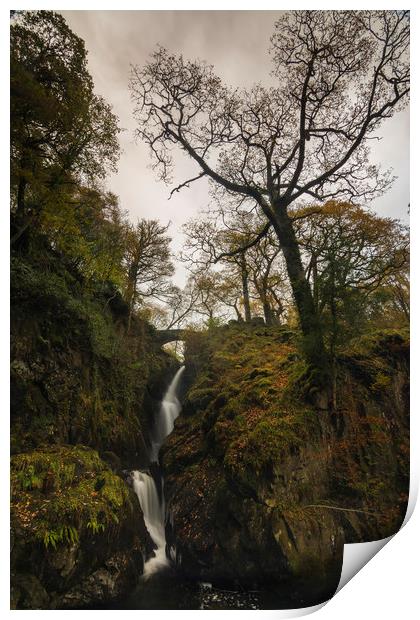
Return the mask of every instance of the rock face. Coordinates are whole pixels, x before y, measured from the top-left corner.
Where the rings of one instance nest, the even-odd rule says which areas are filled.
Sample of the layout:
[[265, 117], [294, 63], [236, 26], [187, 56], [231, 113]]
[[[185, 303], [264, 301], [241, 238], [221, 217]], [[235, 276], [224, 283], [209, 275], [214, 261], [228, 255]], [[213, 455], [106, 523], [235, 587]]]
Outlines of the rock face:
[[151, 551], [153, 544], [145, 528], [137, 498], [124, 480], [123, 470], [144, 467], [148, 460], [148, 432], [167, 382], [177, 367], [176, 360], [161, 350], [153, 328], [145, 322], [134, 318], [128, 335], [126, 331], [128, 309], [120, 294], [113, 290], [84, 286], [80, 275], [65, 267], [60, 258], [43, 253], [41, 265], [32, 257], [14, 256], [12, 262], [11, 318], [12, 336], [11, 359], [11, 438], [13, 495], [12, 514], [12, 607], [26, 609], [101, 605], [128, 592], [137, 584], [143, 570], [143, 557]]
[[166, 378], [172, 375], [176, 367], [174, 359], [162, 351], [153, 328], [145, 322], [138, 320], [131, 322], [130, 335], [126, 333], [127, 306], [118, 293], [99, 290], [88, 293], [73, 274], [52, 258], [47, 270], [24, 258], [14, 258], [12, 263], [11, 318], [12, 345], [11, 350], [11, 394], [12, 454], [29, 450], [43, 444], [85, 444], [104, 452], [117, 454], [125, 466], [144, 465], [147, 460], [147, 429], [159, 403]]
[[193, 336], [187, 344], [187, 375], [190, 386], [174, 431], [164, 448], [165, 492], [169, 512], [168, 541], [176, 546], [180, 567], [190, 577], [219, 584], [237, 584], [256, 587], [272, 584], [288, 595], [284, 605], [313, 605], [333, 595], [340, 577], [344, 543], [379, 539], [396, 532], [404, 517], [408, 490], [408, 472], [407, 343], [397, 334], [378, 334], [364, 342], [360, 342], [339, 361], [337, 408], [334, 412], [314, 409], [305, 398], [305, 372], [289, 333], [282, 334], [281, 330], [231, 326], [207, 336]]
[[12, 457], [12, 549], [11, 562], [12, 584], [12, 607], [21, 609], [78, 608], [113, 600], [135, 587], [143, 568], [143, 560], [152, 545], [143, 521], [136, 496], [120, 477], [116, 476], [99, 457], [97, 452], [82, 446], [60, 446], [40, 449]]

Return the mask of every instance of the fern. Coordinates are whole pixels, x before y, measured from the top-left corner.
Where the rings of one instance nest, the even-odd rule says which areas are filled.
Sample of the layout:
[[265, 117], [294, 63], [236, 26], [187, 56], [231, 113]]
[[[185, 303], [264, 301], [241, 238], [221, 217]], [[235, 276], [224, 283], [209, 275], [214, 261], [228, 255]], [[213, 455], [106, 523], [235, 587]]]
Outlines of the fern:
[[50, 546], [55, 550], [58, 543], [62, 543], [75, 544], [79, 539], [78, 533], [75, 527], [70, 525], [64, 525], [54, 530], [47, 530], [44, 534], [43, 541], [46, 548]]
[[42, 478], [35, 473], [35, 469], [33, 465], [29, 465], [27, 469], [23, 469], [17, 473], [17, 478], [19, 482], [20, 487], [24, 490], [39, 489], [42, 487]]
[[93, 534], [96, 534], [105, 530], [105, 525], [102, 523], [97, 521], [96, 517], [93, 517], [87, 524], [87, 528], [91, 530]]

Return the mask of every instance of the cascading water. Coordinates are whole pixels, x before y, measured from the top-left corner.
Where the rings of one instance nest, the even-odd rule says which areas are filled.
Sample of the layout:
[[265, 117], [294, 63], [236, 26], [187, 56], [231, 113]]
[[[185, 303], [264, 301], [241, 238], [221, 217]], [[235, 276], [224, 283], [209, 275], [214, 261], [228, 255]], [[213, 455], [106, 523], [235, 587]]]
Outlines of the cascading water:
[[[133, 488], [138, 498], [144, 516], [145, 524], [150, 535], [156, 546], [155, 555], [145, 563], [143, 575], [146, 580], [153, 574], [169, 565], [169, 561], [166, 556], [165, 511], [163, 492], [163, 481], [161, 478], [162, 491], [159, 495], [154, 478], [150, 474], [138, 471], [133, 471]], [[158, 462], [159, 449], [167, 436], [172, 432], [175, 420], [179, 414], [181, 406], [176, 394], [181, 377], [185, 368], [183, 365], [176, 373], [163, 398], [153, 433], [151, 456], [151, 462]]]
[[180, 403], [177, 397], [177, 392], [180, 380], [186, 366], [182, 366], [178, 370], [168, 388], [163, 398], [160, 409], [153, 432], [151, 455], [151, 462], [158, 462], [158, 456], [160, 448], [166, 438], [173, 430], [175, 419], [178, 417], [181, 407]]
[[143, 575], [144, 579], [148, 579], [151, 575], [169, 565], [166, 555], [166, 548], [164, 502], [159, 500], [159, 497], [154, 479], [149, 474], [138, 471], [133, 471], [133, 488], [138, 497], [143, 514], [146, 527], [154, 543], [156, 544], [155, 555], [145, 562]]

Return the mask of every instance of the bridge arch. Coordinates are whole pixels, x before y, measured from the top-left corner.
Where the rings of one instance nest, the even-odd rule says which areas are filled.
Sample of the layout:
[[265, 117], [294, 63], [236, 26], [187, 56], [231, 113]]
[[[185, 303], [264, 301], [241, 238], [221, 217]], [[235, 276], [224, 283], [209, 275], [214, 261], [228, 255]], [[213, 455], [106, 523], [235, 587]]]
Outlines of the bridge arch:
[[157, 330], [157, 337], [161, 345], [168, 343], [177, 341], [182, 340], [185, 338], [186, 331], [182, 329], [170, 329], [166, 330]]

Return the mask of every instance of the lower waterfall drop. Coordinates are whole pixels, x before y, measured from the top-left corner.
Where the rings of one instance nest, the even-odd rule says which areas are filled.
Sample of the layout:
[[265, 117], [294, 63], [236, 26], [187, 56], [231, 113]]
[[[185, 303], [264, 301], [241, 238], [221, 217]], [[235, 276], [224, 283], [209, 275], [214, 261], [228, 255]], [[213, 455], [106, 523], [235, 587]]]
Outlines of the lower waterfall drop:
[[155, 555], [145, 562], [143, 576], [146, 580], [153, 574], [169, 565], [169, 561], [166, 555], [165, 516], [164, 501], [160, 502], [159, 497], [154, 479], [149, 474], [139, 471], [133, 471], [133, 486], [134, 490], [137, 495], [144, 517], [146, 527], [154, 543], [156, 544]]
[[[163, 479], [159, 478], [162, 487], [160, 495], [154, 479], [149, 473], [138, 471], [133, 471], [133, 488], [138, 498], [144, 517], [146, 527], [153, 541], [156, 545], [155, 555], [145, 562], [143, 576], [146, 580], [152, 575], [164, 568], [169, 566], [170, 562], [166, 555], [165, 516], [165, 508], [163, 492]], [[180, 413], [181, 405], [176, 395], [179, 381], [186, 366], [182, 366], [175, 375], [163, 397], [153, 434], [151, 457], [151, 462], [157, 462], [160, 448], [167, 436], [172, 432], [175, 420]]]

